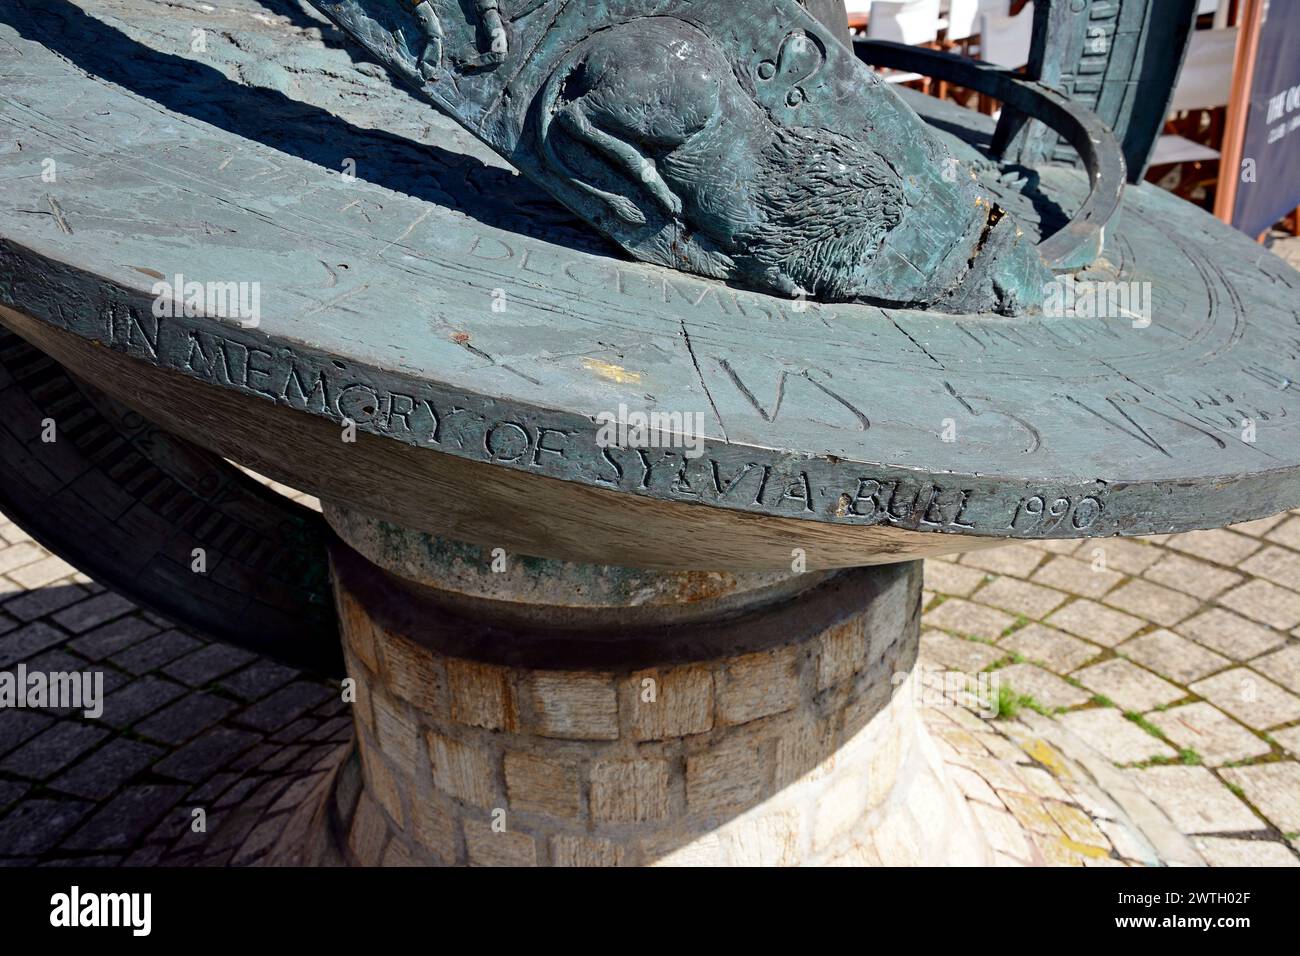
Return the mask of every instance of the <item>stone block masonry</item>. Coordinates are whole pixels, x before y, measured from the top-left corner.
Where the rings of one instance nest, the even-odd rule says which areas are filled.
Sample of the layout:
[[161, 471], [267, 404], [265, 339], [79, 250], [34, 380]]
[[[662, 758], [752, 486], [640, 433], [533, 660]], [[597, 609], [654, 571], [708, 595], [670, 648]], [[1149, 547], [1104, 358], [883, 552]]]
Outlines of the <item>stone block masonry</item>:
[[[981, 860], [982, 842], [928, 751], [910, 688], [919, 640], [920, 565], [855, 570], [829, 595], [821, 585], [777, 605], [753, 608], [729, 619], [672, 625], [673, 640], [652, 641], [613, 626], [608, 633], [553, 628], [541, 634], [517, 625], [491, 633], [438, 603], [437, 591], [392, 578], [341, 545], [333, 555], [336, 593], [343, 622], [348, 673], [358, 684], [356, 757], [341, 769], [335, 792], [362, 790], [362, 799], [336, 803], [330, 839], [353, 865], [378, 865], [397, 859], [418, 864], [531, 865], [811, 864], [837, 861], [919, 863]], [[940, 808], [922, 824], [908, 805]], [[400, 586], [401, 602], [385, 589]]]

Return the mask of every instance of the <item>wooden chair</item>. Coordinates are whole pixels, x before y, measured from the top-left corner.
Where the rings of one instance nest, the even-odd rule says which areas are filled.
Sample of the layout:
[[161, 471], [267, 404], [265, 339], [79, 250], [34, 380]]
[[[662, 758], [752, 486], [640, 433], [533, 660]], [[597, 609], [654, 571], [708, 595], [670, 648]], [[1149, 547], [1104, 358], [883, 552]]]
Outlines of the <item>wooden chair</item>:
[[1220, 153], [1231, 87], [1238, 30], [1231, 28], [1193, 31], [1183, 68], [1173, 95], [1170, 118], [1154, 150], [1147, 178], [1189, 201], [1202, 203], [1218, 182]]
[[[873, 0], [866, 28], [867, 38], [897, 42], [913, 46], [936, 46], [940, 32], [945, 25], [940, 15], [940, 0]], [[894, 84], [918, 84], [922, 92], [930, 93], [931, 79], [917, 73], [905, 71], [884, 71], [883, 76], [886, 82]]]

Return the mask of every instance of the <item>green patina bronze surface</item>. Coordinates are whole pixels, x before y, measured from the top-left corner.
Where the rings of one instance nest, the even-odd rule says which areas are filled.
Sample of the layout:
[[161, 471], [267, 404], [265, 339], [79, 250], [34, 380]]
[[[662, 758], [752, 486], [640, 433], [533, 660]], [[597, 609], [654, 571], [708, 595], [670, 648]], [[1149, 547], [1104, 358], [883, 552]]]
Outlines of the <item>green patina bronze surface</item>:
[[480, 0], [474, 4], [441, 0], [312, 0], [382, 63], [602, 232], [643, 261], [792, 296], [971, 312], [1023, 313], [1038, 310], [1049, 274], [1030, 241], [970, 168], [951, 153], [901, 99], [795, 0], [779, 0], [743, 8], [710, 0]]
[[[748, 514], [986, 538], [1034, 538], [1170, 532], [1276, 513], [1300, 502], [1300, 277], [1282, 262], [1197, 209], [1149, 186], [1130, 188], [1103, 258], [1078, 278], [1150, 296], [1136, 315], [1071, 313], [1019, 318], [943, 314], [854, 303], [799, 303], [624, 258], [448, 120], [359, 71], [337, 45], [247, 55], [233, 44], [187, 61], [176, 55], [190, 24], [161, 18], [121, 29], [78, 12], [19, 0], [0, 16], [0, 65], [10, 78], [0, 93], [4, 149], [0, 154], [0, 302], [127, 358], [176, 372], [179, 381], [337, 422], [419, 450], [635, 496]], [[914, 96], [948, 151], [973, 168], [1032, 240], [1062, 227], [1090, 187], [1079, 171], [1047, 166], [1026, 181], [977, 150], [993, 133], [987, 118]], [[258, 281], [263, 315], [256, 329], [210, 314], [155, 315], [156, 282], [180, 274], [199, 281]], [[602, 446], [596, 418], [621, 411], [701, 416], [700, 448]], [[42, 157], [59, 163], [58, 183], [39, 182]], [[339, 175], [349, 158], [358, 160], [356, 180]], [[419, 488], [390, 487], [382, 495], [419, 495]]]

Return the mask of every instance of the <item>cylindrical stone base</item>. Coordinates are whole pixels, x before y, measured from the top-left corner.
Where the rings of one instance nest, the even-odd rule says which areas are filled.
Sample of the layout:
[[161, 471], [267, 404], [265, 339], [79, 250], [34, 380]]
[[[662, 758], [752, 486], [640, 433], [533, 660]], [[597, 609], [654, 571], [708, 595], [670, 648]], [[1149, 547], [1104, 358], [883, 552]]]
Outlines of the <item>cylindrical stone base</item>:
[[947, 780], [915, 710], [913, 686], [918, 643], [919, 563], [839, 572], [792, 596], [789, 588], [756, 587], [752, 593], [777, 597], [737, 605], [735, 581], [717, 619], [678, 614], [659, 625], [641, 613], [602, 630], [597, 617], [541, 614], [536, 622], [506, 614], [505, 623], [434, 588], [390, 575], [344, 545], [332, 555], [349, 675], [355, 682], [356, 754], [342, 767], [319, 821], [339, 855], [352, 864], [506, 865], [980, 864], [988, 853], [960, 797]]

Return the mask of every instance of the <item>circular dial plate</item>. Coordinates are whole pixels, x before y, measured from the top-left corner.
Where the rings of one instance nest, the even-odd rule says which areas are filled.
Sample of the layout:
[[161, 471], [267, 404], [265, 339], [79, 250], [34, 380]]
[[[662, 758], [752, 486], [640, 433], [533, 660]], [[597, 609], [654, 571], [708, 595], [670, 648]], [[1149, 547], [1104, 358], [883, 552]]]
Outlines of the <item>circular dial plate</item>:
[[[35, 12], [24, 2], [0, 21], [0, 56], [15, 76], [0, 93], [0, 122], [24, 148], [0, 156], [0, 303], [201, 384], [341, 422], [423, 450], [636, 496], [835, 525], [997, 537], [1046, 537], [1177, 531], [1262, 516], [1300, 503], [1300, 275], [1201, 211], [1149, 186], [1130, 190], [1103, 259], [1079, 279], [1127, 298], [1107, 316], [1006, 319], [792, 302], [624, 260], [458, 130], [399, 93], [360, 97], [376, 90], [339, 49], [285, 40], [260, 59], [255, 81], [289, 91], [246, 86], [211, 67], [181, 64], [154, 21], [128, 21], [127, 33], [74, 9]], [[258, 323], [155, 312], [156, 289], [178, 277], [202, 283], [246, 283], [259, 294]], [[1053, 226], [1087, 191], [1076, 170], [1046, 168], [1034, 188], [1006, 186], [1002, 199], [1026, 231]], [[688, 432], [668, 447], [610, 447], [598, 424], [637, 413], [668, 415]], [[937, 107], [944, 127], [978, 143], [990, 130], [982, 116]], [[52, 157], [62, 171], [57, 183], [38, 185], [40, 157]], [[289, 79], [307, 61], [322, 73], [312, 89]]]

